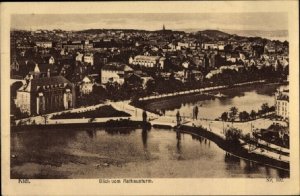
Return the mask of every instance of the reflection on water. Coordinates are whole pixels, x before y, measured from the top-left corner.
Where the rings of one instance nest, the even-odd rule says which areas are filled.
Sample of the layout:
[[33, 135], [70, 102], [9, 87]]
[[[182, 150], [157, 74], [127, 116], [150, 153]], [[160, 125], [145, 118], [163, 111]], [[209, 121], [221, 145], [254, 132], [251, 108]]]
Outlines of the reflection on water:
[[86, 130], [87, 135], [92, 139], [96, 136], [96, 131], [91, 129], [92, 130]]
[[16, 157], [11, 159], [12, 169], [12, 176], [16, 178], [48, 178], [52, 177], [56, 178], [81, 177], [79, 178], [112, 177], [261, 177], [288, 177], [288, 172], [282, 171], [255, 163], [243, 160], [228, 154], [221, 149], [214, 143], [205, 138], [195, 135], [191, 135], [177, 131], [154, 129], [149, 130], [145, 129], [111, 129], [87, 128], [82, 130], [48, 130], [12, 133], [11, 138], [11, 153]]
[[133, 130], [134, 132], [134, 129], [126, 128], [107, 128], [106, 127], [105, 132], [111, 135], [122, 134], [130, 134]]
[[176, 148], [177, 146], [177, 152], [178, 158], [176, 159], [180, 160], [183, 160], [184, 158], [182, 153], [181, 140], [181, 134], [180, 130], [176, 130], [176, 135], [177, 143]]

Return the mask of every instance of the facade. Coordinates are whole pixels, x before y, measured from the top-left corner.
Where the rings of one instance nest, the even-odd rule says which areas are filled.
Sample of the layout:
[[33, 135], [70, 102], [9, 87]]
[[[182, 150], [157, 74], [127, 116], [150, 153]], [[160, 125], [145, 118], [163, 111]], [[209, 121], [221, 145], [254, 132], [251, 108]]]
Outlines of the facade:
[[218, 45], [214, 43], [204, 43], [203, 45], [202, 43], [202, 48], [206, 50], [218, 49]]
[[167, 60], [163, 57], [157, 56], [151, 56], [140, 55], [136, 56], [134, 58], [130, 57], [129, 62], [129, 64], [138, 65], [139, 65], [150, 68], [154, 68], [154, 67], [162, 69], [164, 68], [164, 61]]
[[289, 91], [287, 90], [283, 90], [281, 91], [277, 91], [279, 92], [275, 93], [275, 111], [276, 115], [285, 118], [283, 119], [288, 119], [289, 117]]
[[42, 42], [44, 41], [39, 41], [41, 42], [36, 42], [36, 46], [38, 47], [47, 48], [52, 48], [53, 45], [52, 42], [46, 41]]
[[62, 45], [63, 49], [67, 51], [78, 50], [83, 50], [84, 48], [84, 44], [80, 41], [75, 41], [71, 42], [63, 42]]
[[80, 85], [80, 94], [83, 95], [87, 95], [91, 93], [92, 93], [94, 84], [94, 79], [92, 77], [86, 76], [85, 76], [82, 81]]
[[267, 53], [276, 53], [276, 48], [275, 44], [271, 43], [267, 43], [269, 44], [266, 44], [264, 48], [266, 54]]
[[133, 73], [133, 69], [127, 65], [114, 62], [115, 63], [109, 63], [102, 67], [101, 72], [101, 83], [104, 84], [111, 82], [116, 82], [123, 85], [125, 77], [129, 75], [127, 74]]
[[75, 58], [76, 61], [81, 62], [82, 62], [83, 58], [84, 55], [80, 53], [79, 52]]
[[53, 56], [51, 56], [48, 61], [49, 64], [54, 64], [55, 62], [55, 60]]
[[127, 77], [125, 81], [126, 81], [127, 85], [128, 85], [132, 88], [133, 87], [139, 88], [140, 86], [142, 89], [146, 89], [147, 85], [147, 82], [152, 80], [153, 81], [154, 79], [152, 77], [145, 74], [142, 74], [134, 73], [132, 74], [131, 74]]
[[27, 79], [25, 84], [17, 90], [16, 102], [16, 106], [19, 108], [22, 113], [26, 113], [29, 115], [38, 115], [53, 112], [59, 111], [75, 107], [75, 90], [74, 85], [62, 76], [56, 76], [52, 77], [36, 78]]
[[94, 63], [94, 59], [93, 54], [86, 54], [85, 56], [84, 54], [83, 60], [84, 62], [92, 65], [93, 67]]

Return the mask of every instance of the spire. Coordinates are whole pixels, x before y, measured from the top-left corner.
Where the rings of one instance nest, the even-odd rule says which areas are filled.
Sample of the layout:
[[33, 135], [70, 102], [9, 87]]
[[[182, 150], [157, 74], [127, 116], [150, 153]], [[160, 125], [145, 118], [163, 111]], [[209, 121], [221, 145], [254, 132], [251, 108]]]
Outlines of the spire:
[[39, 70], [38, 64], [36, 64], [34, 70], [35, 73], [40, 73], [40, 68]]
[[165, 25], [163, 23], [163, 31], [165, 31]]

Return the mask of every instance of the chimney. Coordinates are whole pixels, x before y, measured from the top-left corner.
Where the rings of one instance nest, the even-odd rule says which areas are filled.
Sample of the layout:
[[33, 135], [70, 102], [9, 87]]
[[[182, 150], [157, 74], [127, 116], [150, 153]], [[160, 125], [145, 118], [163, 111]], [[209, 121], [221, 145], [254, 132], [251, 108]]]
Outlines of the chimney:
[[48, 69], [47, 72], [47, 77], [50, 78], [50, 69]]

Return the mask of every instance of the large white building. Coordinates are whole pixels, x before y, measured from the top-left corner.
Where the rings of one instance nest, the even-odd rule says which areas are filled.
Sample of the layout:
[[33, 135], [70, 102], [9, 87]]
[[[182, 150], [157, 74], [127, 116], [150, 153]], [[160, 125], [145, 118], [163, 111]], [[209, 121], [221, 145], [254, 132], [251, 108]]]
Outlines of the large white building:
[[83, 61], [92, 65], [94, 65], [94, 58], [93, 54], [86, 54], [85, 56], [84, 54]]
[[282, 90], [275, 93], [275, 112], [277, 116], [280, 116], [284, 118], [284, 119], [288, 119], [289, 117], [289, 90]]
[[116, 82], [123, 85], [125, 77], [129, 74], [133, 73], [133, 69], [130, 67], [128, 65], [114, 62], [115, 63], [109, 63], [102, 67], [101, 72], [101, 83], [104, 84], [111, 82]]
[[85, 76], [82, 80], [80, 86], [79, 85], [80, 94], [83, 95], [87, 95], [91, 93], [92, 93], [94, 84], [95, 84], [94, 81], [94, 79], [90, 76]]
[[139, 55], [132, 58], [131, 56], [129, 59], [129, 64], [138, 65], [151, 68], [155, 68], [154, 67], [162, 69], [164, 68], [164, 61], [167, 60], [163, 57], [157, 56], [151, 56]]
[[36, 44], [36, 46], [44, 48], [52, 48], [53, 45], [52, 42], [48, 41], [37, 41]]
[[83, 57], [84, 55], [80, 53], [77, 53], [77, 56], [75, 58], [76, 61], [81, 62], [83, 61]]

